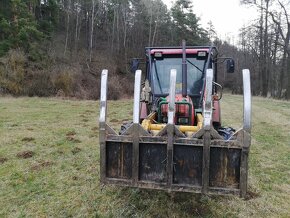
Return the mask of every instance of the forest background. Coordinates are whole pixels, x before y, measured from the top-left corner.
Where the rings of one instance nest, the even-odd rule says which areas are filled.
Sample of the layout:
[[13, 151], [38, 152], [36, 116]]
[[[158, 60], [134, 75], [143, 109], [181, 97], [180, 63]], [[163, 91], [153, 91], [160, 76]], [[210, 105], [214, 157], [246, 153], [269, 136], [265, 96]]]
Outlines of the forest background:
[[200, 18], [191, 10], [194, 6], [190, 0], [176, 0], [170, 9], [160, 0], [0, 0], [0, 94], [7, 94], [15, 96], [65, 96], [86, 99], [97, 99], [99, 95], [100, 72], [104, 68], [109, 69], [109, 98], [116, 99], [132, 95], [133, 91], [133, 75], [130, 71], [130, 63], [133, 58], [144, 58], [144, 46], [179, 46], [183, 38], [190, 45], [209, 45], [213, 44], [219, 48], [220, 55], [233, 57], [236, 62], [236, 73], [227, 76], [222, 68], [218, 77], [218, 82], [233, 93], [238, 94], [242, 92], [242, 86], [241, 69], [246, 68], [251, 70], [252, 90], [254, 95], [284, 99], [290, 99], [290, 2], [286, 0], [241, 0], [241, 4], [255, 7], [259, 16], [246, 26], [240, 29], [238, 43], [232, 45], [218, 38], [215, 28], [210, 21], [206, 27], [200, 26]]

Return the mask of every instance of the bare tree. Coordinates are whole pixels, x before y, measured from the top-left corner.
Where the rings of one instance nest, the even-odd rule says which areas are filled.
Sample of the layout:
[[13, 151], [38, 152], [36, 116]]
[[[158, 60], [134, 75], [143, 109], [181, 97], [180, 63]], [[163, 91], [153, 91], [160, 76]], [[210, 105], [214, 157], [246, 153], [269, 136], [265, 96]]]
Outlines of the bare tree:
[[68, 43], [69, 32], [70, 16], [71, 0], [68, 0], [66, 11], [66, 32], [65, 43], [64, 52], [64, 56], [66, 56], [66, 54]]
[[93, 44], [94, 28], [95, 12], [95, 0], [92, 0], [92, 5], [91, 20], [90, 36], [89, 52], [89, 62], [93, 61], [92, 60], [92, 52]]
[[[284, 97], [284, 94], [287, 99], [290, 99], [290, 52], [289, 48], [290, 36], [290, 19], [288, 11], [286, 7], [286, 3], [284, 3], [279, 0], [278, 1], [277, 0], [278, 4], [279, 5], [281, 10], [284, 17], [284, 25], [280, 16], [282, 16], [280, 14], [273, 12], [270, 13], [271, 17], [273, 21], [276, 25], [277, 26], [277, 30], [279, 33], [282, 40], [282, 43], [279, 45], [282, 46], [282, 59], [280, 75], [279, 83], [279, 87], [278, 94], [280, 97]], [[288, 79], [286, 80], [283, 78], [287, 77]]]
[[259, 44], [258, 51], [258, 58], [260, 89], [259, 87], [262, 96], [266, 96], [269, 94], [274, 97], [282, 98], [283, 97], [290, 98], [290, 65], [289, 48], [290, 32], [289, 13], [290, 5], [289, 1], [275, 0], [262, 0], [258, 1], [254, 0], [242, 0], [241, 2], [245, 4], [249, 4], [256, 7], [260, 12], [259, 22], [252, 25], [259, 30], [251, 36]]

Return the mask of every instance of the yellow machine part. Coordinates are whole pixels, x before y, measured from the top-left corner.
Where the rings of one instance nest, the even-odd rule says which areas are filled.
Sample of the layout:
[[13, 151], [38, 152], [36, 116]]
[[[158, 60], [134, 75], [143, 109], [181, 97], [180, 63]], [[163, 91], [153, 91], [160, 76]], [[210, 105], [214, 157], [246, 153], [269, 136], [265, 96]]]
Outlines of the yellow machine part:
[[[162, 129], [167, 125], [165, 124], [153, 124], [153, 121], [156, 115], [155, 111], [154, 113], [149, 114], [147, 118], [143, 120], [141, 124], [144, 129], [148, 131], [152, 131], [155, 136], [161, 129]], [[198, 113], [197, 116], [197, 126], [178, 125], [175, 126], [182, 132], [189, 136], [196, 132], [202, 128], [203, 118], [202, 114]]]

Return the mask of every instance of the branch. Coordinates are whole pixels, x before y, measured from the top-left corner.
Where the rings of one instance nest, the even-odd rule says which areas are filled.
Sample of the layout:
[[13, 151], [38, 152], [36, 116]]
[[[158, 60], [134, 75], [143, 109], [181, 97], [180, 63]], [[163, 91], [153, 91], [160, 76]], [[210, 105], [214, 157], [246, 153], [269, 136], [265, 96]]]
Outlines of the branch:
[[285, 40], [286, 42], [286, 39], [284, 35], [283, 31], [281, 27], [281, 23], [277, 21], [273, 13], [271, 12], [268, 13], [271, 15], [273, 22], [277, 25], [278, 29], [279, 32], [284, 42]]
[[257, 59], [259, 59], [259, 56], [257, 51], [256, 50], [251, 44], [247, 43], [246, 46], [249, 46], [252, 50]]
[[287, 24], [289, 24], [289, 19], [288, 18], [289, 16], [285, 7], [280, 1], [281, 0], [278, 0], [279, 5], [280, 5], [284, 12], [285, 18], [286, 16]]

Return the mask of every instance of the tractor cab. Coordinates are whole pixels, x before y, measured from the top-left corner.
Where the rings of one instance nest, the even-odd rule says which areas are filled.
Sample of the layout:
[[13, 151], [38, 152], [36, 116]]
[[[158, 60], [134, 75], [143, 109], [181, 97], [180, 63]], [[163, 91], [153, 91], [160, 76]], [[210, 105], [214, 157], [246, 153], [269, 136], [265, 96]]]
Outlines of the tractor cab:
[[[170, 83], [169, 82], [171, 69], [176, 69], [177, 74], [176, 77], [176, 94], [182, 94], [182, 65], [181, 61], [182, 59], [181, 54], [178, 54], [178, 50], [169, 51], [170, 53], [163, 55], [162, 51], [154, 50], [154, 48], [151, 52], [151, 70], [148, 71], [151, 81], [151, 85], [153, 88], [153, 92], [155, 96], [164, 96], [169, 94]], [[187, 54], [186, 60], [187, 64], [187, 95], [192, 96], [200, 96], [203, 83], [204, 71], [205, 67], [206, 67], [208, 51], [196, 52], [198, 51], [194, 49], [190, 49], [191, 54]], [[201, 59], [198, 55], [203, 55]]]
[[[167, 123], [167, 106], [169, 101], [168, 97], [170, 88], [170, 73], [172, 69], [176, 69], [175, 103], [176, 105], [175, 124], [180, 125], [188, 125], [192, 126], [197, 125], [198, 122], [197, 115], [202, 113], [202, 97], [204, 94], [206, 70], [209, 69], [213, 69], [214, 75], [213, 81], [216, 81], [216, 65], [214, 61], [217, 54], [217, 51], [215, 47], [188, 47], [182, 46], [184, 47], [164, 48], [146, 48], [146, 79], [149, 85], [151, 93], [151, 104], [145, 104], [148, 106], [151, 105], [152, 108], [147, 109], [147, 113], [143, 113], [146, 118], [149, 112], [156, 111], [158, 123]], [[219, 124], [219, 114], [216, 114], [216, 119]], [[219, 107], [218, 102], [217, 101], [215, 107]]]

